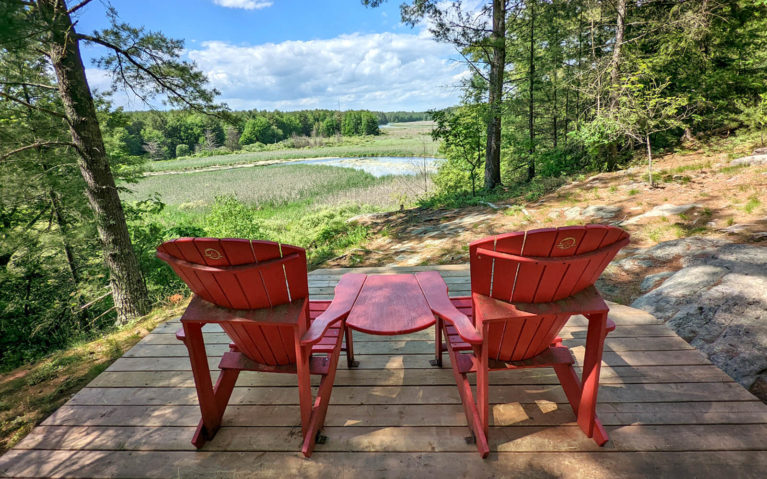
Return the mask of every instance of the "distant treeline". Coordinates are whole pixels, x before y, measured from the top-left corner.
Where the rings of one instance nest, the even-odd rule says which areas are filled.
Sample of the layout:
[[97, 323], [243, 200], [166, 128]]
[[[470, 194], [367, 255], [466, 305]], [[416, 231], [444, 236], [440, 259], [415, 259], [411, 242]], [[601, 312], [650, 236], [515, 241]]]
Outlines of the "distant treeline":
[[251, 149], [297, 137], [320, 137], [370, 135], [380, 135], [379, 125], [391, 122], [411, 122], [431, 119], [428, 112], [375, 112], [364, 110], [337, 111], [329, 110], [307, 110], [287, 112], [251, 110], [232, 112], [221, 118], [188, 111], [163, 111], [123, 112], [122, 126], [115, 129], [111, 141], [123, 154], [131, 156], [147, 156], [153, 160], [169, 159], [202, 152], [233, 151], [252, 145]]

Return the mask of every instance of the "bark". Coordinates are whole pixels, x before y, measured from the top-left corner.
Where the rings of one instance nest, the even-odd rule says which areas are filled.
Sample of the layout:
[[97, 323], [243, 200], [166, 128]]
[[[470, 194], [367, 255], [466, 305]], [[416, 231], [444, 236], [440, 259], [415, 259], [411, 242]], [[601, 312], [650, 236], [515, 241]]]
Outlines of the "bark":
[[552, 121], [553, 139], [553, 147], [556, 149], [558, 145], [558, 116], [557, 93], [557, 74], [556, 69], [553, 73], [553, 115]]
[[64, 0], [38, 0], [39, 12], [50, 27], [48, 54], [57, 79], [59, 93], [62, 101], [73, 142], [79, 154], [78, 164], [86, 185], [86, 195], [95, 219], [104, 254], [104, 260], [110, 272], [110, 281], [118, 323], [123, 323], [148, 312], [150, 305], [147, 290], [130, 239], [129, 233], [113, 176], [109, 166], [92, 96], [87, 81], [73, 25]]
[[[619, 97], [621, 52], [624, 41], [625, 29], [625, 18], [627, 5], [626, 0], [617, 0], [616, 10], [617, 14], [615, 37], [614, 42], [611, 60], [610, 81], [610, 102], [609, 109], [614, 110], [617, 106]], [[612, 171], [616, 169], [618, 158], [618, 148], [617, 144], [613, 142], [608, 146], [607, 161], [607, 170]]]
[[594, 35], [595, 27], [593, 19], [590, 19], [590, 34], [591, 52], [592, 68], [596, 69], [596, 115], [599, 116], [601, 111], [601, 97], [602, 93], [601, 88], [601, 74], [597, 67], [596, 52], [596, 48]]
[[80, 283], [79, 270], [69, 238], [69, 229], [68, 224], [63, 215], [62, 206], [57, 194], [51, 189], [49, 193], [52, 208], [61, 237], [68, 266], [73, 280], [75, 284]]
[[570, 89], [566, 87], [565, 92], [565, 103], [564, 128], [564, 140], [566, 146], [568, 143], [568, 136], [569, 122], [570, 100]]
[[625, 19], [627, 4], [626, 0], [617, 0], [616, 11], [617, 9], [617, 16], [615, 36], [611, 60], [611, 81], [610, 104], [611, 109], [616, 107], [619, 94], [620, 72], [620, 67], [622, 47], [624, 42], [625, 28]]
[[652, 162], [653, 160], [652, 155], [651, 144], [649, 135], [645, 136], [648, 159], [648, 173], [649, 183], [652, 188], [654, 185], [652, 173]]
[[505, 30], [506, 4], [505, 0], [493, 0], [493, 30], [491, 35], [492, 55], [490, 64], [488, 101], [489, 109], [489, 119], [487, 129], [484, 188], [490, 190], [497, 186], [501, 185], [500, 166], [501, 138], [501, 106], [506, 53], [505, 44]]
[[534, 86], [535, 64], [534, 50], [535, 20], [535, 13], [534, 2], [531, 2], [531, 8], [529, 54], [529, 117], [528, 121], [529, 133], [529, 155], [527, 169], [527, 182], [531, 181], [535, 175], [535, 162], [534, 158], [535, 148], [534, 111]]

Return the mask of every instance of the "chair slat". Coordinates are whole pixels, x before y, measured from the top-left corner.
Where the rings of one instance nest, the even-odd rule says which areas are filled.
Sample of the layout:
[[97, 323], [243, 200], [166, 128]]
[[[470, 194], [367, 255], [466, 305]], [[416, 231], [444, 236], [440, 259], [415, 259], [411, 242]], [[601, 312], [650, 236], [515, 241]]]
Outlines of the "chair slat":
[[[550, 338], [552, 326], [556, 323], [556, 315], [547, 315], [538, 318], [539, 323], [535, 334], [531, 339], [526, 351], [524, 352], [523, 357], [527, 358], [535, 356], [546, 350], [550, 346], [552, 337]], [[558, 330], [555, 334], [559, 332]]]
[[[510, 262], [494, 260], [492, 275], [492, 297], [505, 301], [509, 301], [512, 297], [513, 291], [518, 280], [518, 264]], [[493, 251], [516, 254], [521, 253], [525, 240], [525, 234], [522, 232], [498, 236]]]
[[[276, 364], [289, 364], [295, 361], [291, 361], [290, 356], [287, 351], [288, 346], [295, 351], [295, 343], [293, 339], [286, 343], [281, 331], [284, 328], [272, 325], [261, 325], [260, 327], [267, 344]], [[293, 335], [293, 329], [290, 327], [290, 334]]]
[[[269, 302], [260, 274], [257, 269], [233, 273], [221, 274], [225, 279], [226, 287], [234, 291], [230, 294], [233, 304], [242, 305], [239, 309], [257, 309], [269, 306]], [[249, 239], [227, 239], [221, 241], [221, 249], [232, 266], [251, 264], [256, 262]]]
[[300, 256], [301, 260], [295, 260], [285, 264], [285, 273], [290, 293], [290, 297], [292, 301], [299, 299], [308, 297], [308, 281], [306, 271], [306, 252], [301, 248], [283, 244], [281, 247], [283, 257], [296, 252]]
[[263, 364], [267, 364], [266, 358], [262, 355], [260, 350], [242, 324], [236, 323], [221, 323], [222, 328], [232, 340], [240, 351], [253, 361]]
[[[282, 264], [272, 264], [259, 269], [267, 295], [271, 306], [273, 306], [290, 302], [290, 297], [287, 286], [285, 271]], [[254, 254], [260, 263], [270, 259], [279, 258], [283, 256], [280, 251], [280, 245], [276, 243], [263, 241], [252, 241]]]
[[519, 340], [520, 333], [525, 322], [521, 320], [510, 320], [501, 323], [497, 323], [494, 325], [497, 329], [502, 331], [502, 337], [499, 343], [495, 348], [489, 345], [489, 356], [497, 360], [504, 360], [501, 358], [510, 358], [513, 354]]
[[494, 250], [494, 238], [470, 243], [470, 272], [472, 288], [481, 294], [488, 296], [491, 294], [491, 286], [493, 266], [493, 259], [488, 257], [478, 257], [476, 251], [479, 248]]
[[540, 318], [528, 318], [523, 321], [523, 325], [518, 338], [517, 344], [511, 357], [502, 357], [501, 360], [508, 361], [518, 361], [526, 358], [525, 353], [526, 355], [527, 350], [541, 323]]
[[[202, 296], [205, 290], [203, 283], [198, 278], [195, 272], [178, 267], [174, 264], [170, 264], [173, 270], [181, 277], [194, 293]], [[183, 259], [188, 261], [183, 251], [178, 244], [179, 240], [175, 240], [173, 241], [167, 242], [162, 245], [164, 252], [165, 252], [175, 257]]]
[[[541, 280], [547, 267], [543, 265], [526, 263], [519, 266], [517, 276], [516, 284], [512, 295], [505, 301], [516, 302], [534, 302], [536, 294], [542, 283]], [[557, 229], [545, 229], [526, 233], [524, 245], [520, 255], [531, 256], [548, 257], [554, 245], [557, 235]]]

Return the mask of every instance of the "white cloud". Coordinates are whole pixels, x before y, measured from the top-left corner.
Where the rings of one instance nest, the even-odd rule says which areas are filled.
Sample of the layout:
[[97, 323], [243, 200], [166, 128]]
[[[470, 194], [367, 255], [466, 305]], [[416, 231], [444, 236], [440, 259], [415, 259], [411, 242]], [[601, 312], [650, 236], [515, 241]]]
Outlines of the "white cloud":
[[272, 6], [273, 2], [272, 1], [258, 0], [213, 0], [214, 4], [224, 7], [229, 8], [233, 8], [244, 9], [249, 10], [260, 9]]
[[341, 109], [406, 110], [421, 110], [448, 106], [458, 103], [460, 96], [458, 82], [468, 74], [464, 64], [451, 59], [455, 52], [452, 47], [415, 34], [380, 33], [376, 34], [352, 34], [324, 40], [290, 41], [250, 46], [236, 45], [218, 41], [204, 42], [201, 48], [188, 51], [189, 55], [207, 75], [212, 85], [222, 92], [220, 99], [235, 109], [275, 109], [288, 110], [318, 108]]

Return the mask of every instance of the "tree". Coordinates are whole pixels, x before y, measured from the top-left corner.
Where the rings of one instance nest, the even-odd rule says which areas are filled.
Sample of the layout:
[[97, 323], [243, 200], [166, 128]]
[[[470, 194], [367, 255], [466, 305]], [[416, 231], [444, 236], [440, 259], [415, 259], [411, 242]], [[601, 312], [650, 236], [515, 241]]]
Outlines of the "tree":
[[652, 171], [652, 157], [651, 135], [656, 133], [683, 126], [682, 120], [688, 117], [691, 112], [686, 98], [675, 96], [663, 96], [664, 91], [668, 86], [670, 82], [659, 83], [653, 76], [649, 75], [645, 65], [639, 65], [639, 71], [625, 77], [617, 96], [617, 108], [610, 110], [609, 114], [621, 133], [645, 145], [648, 159], [648, 178], [650, 186], [654, 186]]
[[462, 170], [466, 171], [471, 182], [471, 188], [472, 196], [476, 196], [476, 171], [482, 164], [484, 153], [483, 147], [484, 125], [482, 120], [484, 114], [480, 105], [463, 106], [455, 111], [444, 110], [431, 112], [432, 117], [436, 124], [431, 136], [436, 140], [443, 140], [440, 148], [448, 160], [448, 167], [456, 165]]
[[234, 127], [230, 126], [226, 128], [224, 146], [231, 151], [235, 151], [240, 149], [240, 145], [239, 141], [240, 139], [240, 135], [239, 131]]
[[[490, 190], [501, 184], [501, 174], [500, 165], [504, 74], [506, 62], [506, 19], [509, 0], [492, 0], [481, 8], [478, 14], [465, 11], [459, 1], [450, 3], [437, 0], [414, 0], [401, 5], [402, 21], [413, 26], [425, 19], [429, 19], [429, 30], [437, 40], [453, 44], [460, 50], [475, 74], [481, 77], [486, 83], [487, 101], [487, 125], [484, 188]], [[380, 5], [384, 0], [361, 0], [364, 5], [375, 7]]]
[[275, 126], [271, 124], [267, 118], [262, 116], [257, 116], [246, 122], [241, 136], [238, 142], [242, 145], [252, 144], [258, 142], [266, 144], [274, 143], [280, 140], [282, 136], [282, 131]]
[[[84, 187], [101, 243], [104, 261], [109, 271], [112, 296], [119, 324], [148, 312], [150, 305], [147, 291], [132, 245], [115, 181], [109, 163], [93, 97], [89, 88], [80, 53], [80, 42], [88, 42], [105, 47], [108, 53], [95, 64], [111, 72], [115, 88], [124, 88], [146, 101], [159, 92], [166, 94], [168, 103], [203, 110], [207, 108], [214, 109], [212, 102], [215, 92], [207, 89], [205, 76], [192, 64], [178, 60], [183, 44], [155, 32], [147, 32], [119, 22], [113, 9], [107, 11], [112, 23], [110, 28], [88, 35], [77, 32], [70, 16], [92, 1], [84, 0], [69, 8], [64, 0], [3, 1], [3, 41], [25, 51], [37, 52], [50, 63], [60, 104], [58, 108], [45, 108], [3, 91], [0, 95], [4, 100], [28, 105], [57, 119], [63, 128], [68, 128], [70, 139], [64, 142], [55, 139], [44, 139], [16, 147], [0, 155], [3, 159], [31, 149], [42, 149], [67, 145], [76, 152]], [[0, 79], [7, 73], [1, 72]]]
[[750, 103], [739, 101], [737, 105], [741, 111], [738, 118], [746, 127], [755, 132], [759, 132], [760, 136], [760, 145], [765, 146], [764, 136], [767, 125], [767, 94], [762, 94], [758, 101]]

